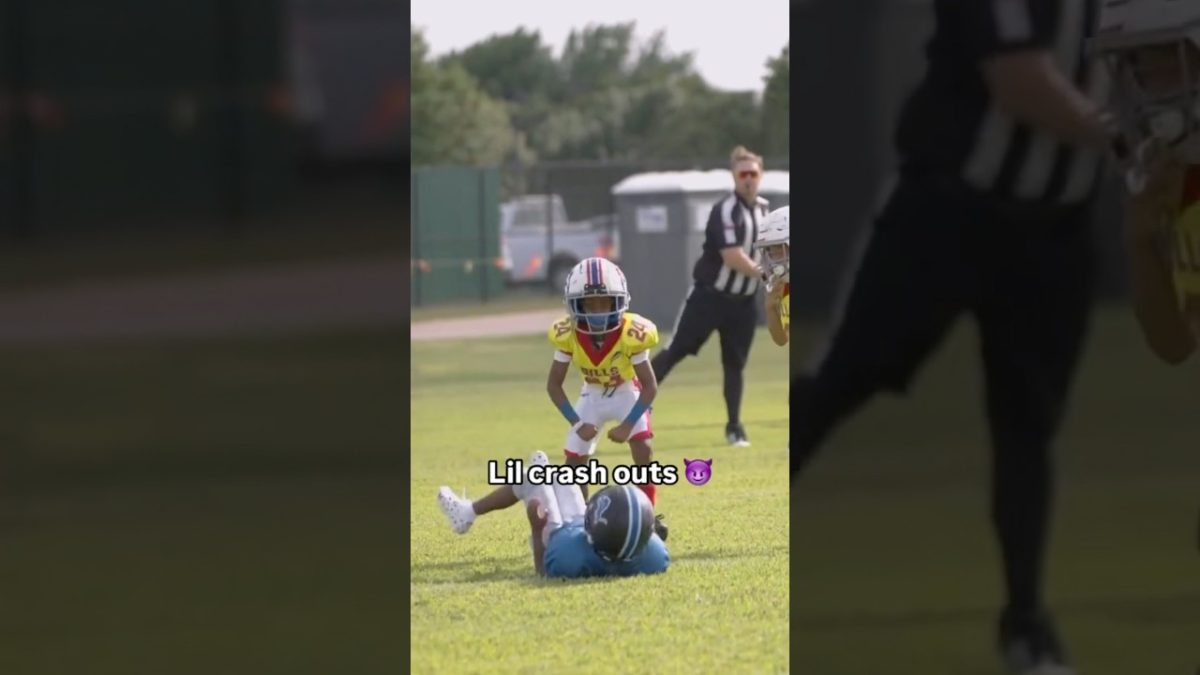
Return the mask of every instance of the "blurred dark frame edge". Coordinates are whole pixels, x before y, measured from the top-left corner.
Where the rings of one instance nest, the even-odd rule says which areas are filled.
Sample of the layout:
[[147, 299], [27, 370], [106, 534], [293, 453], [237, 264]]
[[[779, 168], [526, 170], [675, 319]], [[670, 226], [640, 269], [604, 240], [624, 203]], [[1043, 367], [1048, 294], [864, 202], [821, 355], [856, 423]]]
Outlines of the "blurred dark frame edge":
[[[880, 166], [887, 161], [885, 151], [891, 142], [892, 113], [880, 107], [869, 86], [881, 76], [876, 71], [880, 36], [875, 21], [889, 6], [884, 0], [791, 0], [789, 7], [790, 80], [791, 100], [803, 102], [789, 109], [790, 203], [801, 207], [801, 220], [817, 222], [835, 221], [838, 226], [856, 232], [867, 224], [881, 185]], [[840, 291], [852, 237], [846, 236], [843, 241], [823, 241], [831, 249], [800, 256], [804, 265], [817, 262], [832, 269], [806, 269], [800, 278], [798, 303], [794, 297], [790, 305], [793, 321], [824, 323], [833, 311], [831, 301]], [[797, 544], [804, 544], [790, 537], [797, 524], [796, 484], [789, 486], [789, 635], [791, 672], [797, 672], [803, 637], [799, 633], [804, 584], [798, 565]], [[813, 346], [804, 340], [789, 341], [791, 380], [793, 390], [799, 374], [809, 367]], [[866, 136], [860, 144], [849, 143], [842, 134], [851, 129]], [[801, 229], [801, 248], [819, 243]], [[829, 274], [840, 279], [834, 289], [822, 285]], [[789, 418], [790, 438], [794, 436], [794, 419]]]
[[[794, 672], [798, 661], [800, 637], [797, 633], [797, 606], [800, 600], [799, 570], [796, 569], [791, 517], [796, 512], [793, 506], [794, 496], [790, 493], [792, 487], [789, 483], [789, 544], [788, 548], [789, 602], [789, 672]], [[806, 4], [806, 0], [789, 0], [789, 45], [793, 56], [800, 55], [802, 60], [808, 53], [807, 45], [794, 45], [794, 39], [803, 35], [799, 22], [802, 18], [802, 5]], [[791, 385], [789, 389], [789, 457], [790, 462], [790, 440], [794, 435], [792, 428], [791, 410], [792, 392], [803, 356], [795, 340], [789, 340]], [[799, 158], [802, 150], [799, 132], [800, 128], [795, 107], [789, 107], [789, 157]], [[789, 201], [794, 201], [801, 185], [795, 178], [796, 174], [793, 170], [789, 175]], [[796, 92], [795, 80], [790, 78], [789, 86], [790, 92]], [[795, 71], [789, 67], [789, 78], [795, 77]]]
[[[398, 412], [404, 437], [397, 440], [405, 467], [401, 477], [402, 492], [397, 512], [400, 522], [400, 535], [404, 540], [404, 554], [401, 568], [396, 572], [410, 581], [403, 583], [402, 612], [404, 619], [400, 628], [402, 650], [406, 658], [405, 664], [411, 669], [411, 559], [411, 465], [411, 389], [405, 389], [398, 401], [404, 407]], [[411, 112], [411, 87], [406, 85], [405, 113], [401, 130], [404, 140], [403, 152], [406, 159], [401, 201], [408, 210], [403, 214], [401, 228], [405, 243], [404, 258], [409, 261], [410, 267], [401, 290], [405, 313], [408, 317], [410, 327], [412, 322], [411, 308], [411, 238], [412, 234], [411, 215]], [[402, 368], [411, 374], [411, 331], [402, 337]]]

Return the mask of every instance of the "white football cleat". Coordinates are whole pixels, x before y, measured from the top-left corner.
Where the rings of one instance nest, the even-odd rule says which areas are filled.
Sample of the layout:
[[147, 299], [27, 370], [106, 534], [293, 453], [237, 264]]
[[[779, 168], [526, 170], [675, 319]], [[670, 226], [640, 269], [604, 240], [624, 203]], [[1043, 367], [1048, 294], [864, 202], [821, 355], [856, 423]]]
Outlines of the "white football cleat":
[[469, 530], [475, 519], [476, 515], [473, 509], [472, 502], [455, 494], [449, 487], [444, 486], [439, 489], [438, 496], [438, 502], [442, 511], [449, 520], [452, 530], [459, 535], [464, 534]]
[[543, 450], [535, 450], [530, 457], [530, 465], [549, 465], [549, 460], [548, 456]]

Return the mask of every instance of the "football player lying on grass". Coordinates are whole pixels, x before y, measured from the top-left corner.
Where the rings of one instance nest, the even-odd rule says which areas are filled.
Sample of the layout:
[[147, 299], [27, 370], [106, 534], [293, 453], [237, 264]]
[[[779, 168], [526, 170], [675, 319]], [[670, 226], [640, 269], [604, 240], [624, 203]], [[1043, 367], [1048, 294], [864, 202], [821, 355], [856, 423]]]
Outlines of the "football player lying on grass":
[[[652, 505], [642, 490], [630, 485], [611, 485], [598, 491], [585, 503], [579, 486], [557, 483], [546, 485], [529, 483], [527, 479], [521, 484], [501, 486], [475, 503], [458, 496], [446, 486], [439, 489], [438, 503], [456, 533], [463, 534], [468, 531], [477, 516], [523, 502], [531, 528], [530, 542], [537, 574], [553, 578], [578, 578], [662, 573], [669, 567], [670, 559], [665, 543], [654, 531], [654, 514]], [[531, 465], [549, 465], [547, 454], [537, 450], [530, 459]]]

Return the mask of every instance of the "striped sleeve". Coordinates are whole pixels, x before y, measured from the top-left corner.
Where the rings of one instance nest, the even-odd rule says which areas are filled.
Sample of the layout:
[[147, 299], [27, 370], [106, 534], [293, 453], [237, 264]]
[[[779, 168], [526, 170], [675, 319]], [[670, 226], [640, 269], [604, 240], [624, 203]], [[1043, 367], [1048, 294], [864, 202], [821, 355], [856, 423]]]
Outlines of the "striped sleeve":
[[737, 207], [737, 198], [732, 196], [721, 200], [712, 209], [706, 229], [706, 238], [710, 247], [717, 251], [728, 248], [740, 246], [745, 229], [738, 215], [740, 211]]
[[949, 7], [949, 16], [953, 16], [960, 22], [959, 33], [964, 36], [963, 44], [972, 60], [979, 61], [1004, 53], [1028, 49], [1050, 49], [1055, 42], [1058, 2], [1041, 0], [938, 0]]

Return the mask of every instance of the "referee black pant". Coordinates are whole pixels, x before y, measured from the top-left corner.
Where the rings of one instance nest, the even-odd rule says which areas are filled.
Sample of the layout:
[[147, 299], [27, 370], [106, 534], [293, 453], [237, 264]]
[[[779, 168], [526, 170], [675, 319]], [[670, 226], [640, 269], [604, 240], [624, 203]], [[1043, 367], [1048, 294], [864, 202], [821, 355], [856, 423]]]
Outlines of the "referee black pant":
[[986, 408], [993, 454], [992, 519], [1002, 548], [1010, 608], [1030, 612], [1041, 607], [1041, 577], [1053, 486], [1050, 447], [1058, 430], [1087, 329], [1091, 304], [1090, 210], [1083, 206], [1019, 205], [990, 198], [949, 179], [905, 176], [874, 223], [828, 345], [817, 366], [796, 380], [792, 396], [791, 472], [794, 480], [833, 429], [879, 391], [905, 392], [912, 377], [962, 314], [970, 314], [977, 322], [985, 381]]
[[743, 372], [756, 330], [757, 312], [754, 295], [744, 296], [730, 295], [698, 283], [693, 286], [685, 300], [669, 344], [652, 359], [652, 366], [659, 383], [663, 382], [672, 369], [686, 356], [697, 354], [714, 331], [719, 334], [724, 382], [724, 394], [727, 410], [728, 424], [740, 424], [740, 411], [743, 389]]

